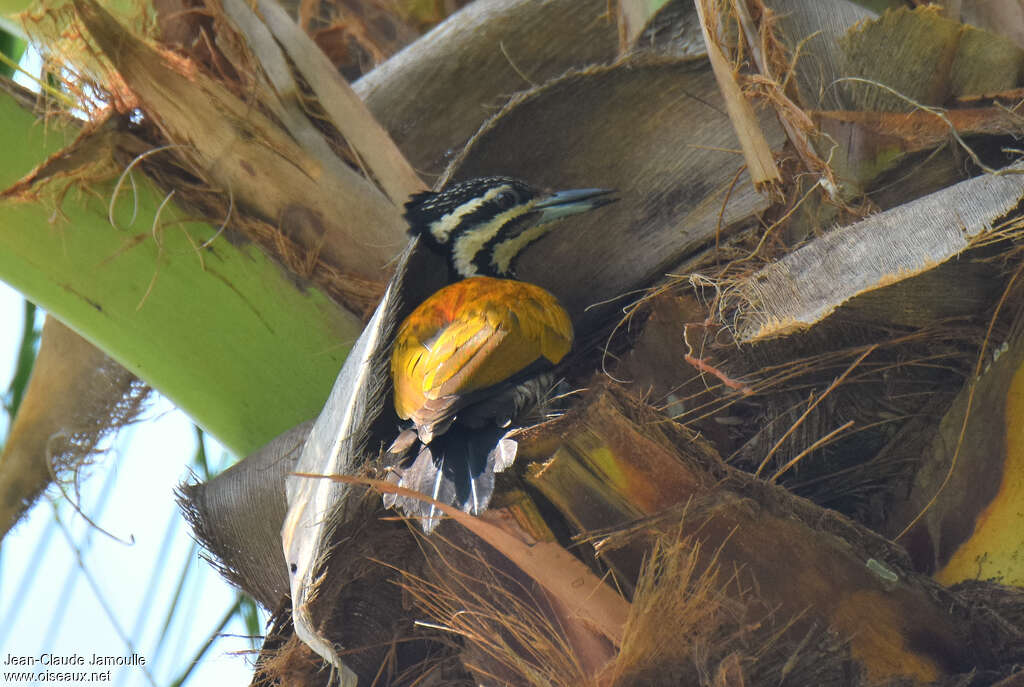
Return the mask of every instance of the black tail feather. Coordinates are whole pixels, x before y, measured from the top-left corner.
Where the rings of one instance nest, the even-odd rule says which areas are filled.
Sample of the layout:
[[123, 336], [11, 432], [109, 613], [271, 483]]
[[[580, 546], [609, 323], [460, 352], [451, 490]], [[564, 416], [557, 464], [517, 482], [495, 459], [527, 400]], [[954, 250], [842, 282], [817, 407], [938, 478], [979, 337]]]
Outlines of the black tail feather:
[[[415, 443], [403, 457], [394, 453], [390, 454], [399, 461], [390, 471], [398, 485], [420, 492], [440, 502], [453, 505], [468, 513], [478, 514], [485, 510], [493, 494], [495, 482], [494, 473], [502, 471], [513, 463], [516, 452], [516, 442], [503, 436], [508, 430], [498, 427], [462, 429], [433, 438], [430, 444]], [[384, 495], [384, 505], [388, 507], [399, 506], [407, 516], [420, 520], [423, 531], [430, 533], [440, 520], [440, 513], [433, 504], [414, 498], [395, 495]]]

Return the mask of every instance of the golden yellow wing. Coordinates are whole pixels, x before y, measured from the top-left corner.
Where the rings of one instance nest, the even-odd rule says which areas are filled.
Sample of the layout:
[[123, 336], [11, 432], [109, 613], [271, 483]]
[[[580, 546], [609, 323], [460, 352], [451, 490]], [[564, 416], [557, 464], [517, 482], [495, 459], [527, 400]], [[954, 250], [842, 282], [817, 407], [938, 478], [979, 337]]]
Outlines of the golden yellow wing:
[[556, 299], [542, 288], [523, 282], [476, 276], [448, 286], [431, 296], [404, 321], [396, 336], [392, 359], [396, 413], [417, 423], [436, 422], [456, 407], [460, 398], [503, 382], [543, 358], [554, 364], [560, 361], [571, 348], [573, 336], [571, 320]]

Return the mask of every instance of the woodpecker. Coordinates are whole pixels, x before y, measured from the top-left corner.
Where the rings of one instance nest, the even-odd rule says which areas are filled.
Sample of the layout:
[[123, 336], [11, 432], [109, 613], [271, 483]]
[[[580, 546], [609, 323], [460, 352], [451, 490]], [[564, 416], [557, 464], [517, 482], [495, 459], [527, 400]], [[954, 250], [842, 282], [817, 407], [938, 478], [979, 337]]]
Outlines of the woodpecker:
[[[494, 485], [494, 474], [508, 467], [515, 458], [515, 444], [502, 438], [516, 415], [551, 378], [542, 375], [567, 355], [573, 343], [573, 327], [568, 313], [553, 295], [539, 286], [515, 279], [515, 261], [526, 247], [549, 232], [558, 220], [614, 202], [610, 190], [593, 188], [544, 193], [519, 180], [507, 177], [485, 177], [454, 184], [442, 191], [417, 193], [404, 205], [410, 233], [447, 259], [452, 282], [426, 299], [398, 326], [392, 351], [391, 368], [396, 414], [410, 423], [389, 450], [391, 480], [476, 515], [487, 507]], [[417, 500], [391, 495], [385, 497], [385, 506], [399, 505], [411, 516], [420, 517], [423, 529], [429, 533], [438, 522], [435, 506]]]

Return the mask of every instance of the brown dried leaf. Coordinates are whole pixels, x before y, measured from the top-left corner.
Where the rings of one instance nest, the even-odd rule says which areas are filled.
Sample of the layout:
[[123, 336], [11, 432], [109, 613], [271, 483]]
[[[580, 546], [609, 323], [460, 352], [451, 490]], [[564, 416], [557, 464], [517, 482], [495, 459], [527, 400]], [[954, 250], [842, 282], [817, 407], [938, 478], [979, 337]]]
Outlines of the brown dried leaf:
[[856, 295], [906, 279], [952, 258], [985, 236], [1019, 204], [1024, 193], [1024, 181], [1018, 164], [999, 175], [988, 175], [968, 180], [845, 227], [832, 231], [732, 286], [723, 299], [723, 309], [736, 314], [726, 319], [734, 325], [734, 334], [740, 342], [780, 336], [806, 328], [823, 319]]
[[[518, 97], [484, 126], [453, 166], [447, 179], [456, 180], [500, 172], [524, 178], [543, 188], [599, 187], [617, 189], [619, 201], [588, 215], [566, 220], [551, 234], [529, 248], [518, 265], [520, 277], [550, 289], [572, 313], [578, 333], [619, 314], [620, 301], [608, 306], [604, 303], [643, 287], [697, 248], [714, 242], [717, 236], [766, 208], [767, 202], [743, 172], [743, 161], [713, 74], [701, 61], [626, 62], [572, 73]], [[784, 138], [773, 115], [765, 113], [758, 121], [778, 147]]]
[[500, 511], [491, 511], [482, 517], [475, 517], [444, 503], [433, 500], [423, 494], [387, 482], [342, 475], [321, 475], [306, 473], [293, 473], [297, 477], [316, 479], [324, 478], [352, 485], [364, 484], [384, 493], [391, 493], [432, 503], [440, 511], [486, 542], [509, 559], [562, 603], [574, 615], [617, 645], [621, 643], [630, 604], [596, 576], [581, 562], [556, 543], [551, 542], [523, 540], [520, 529], [511, 522], [505, 523]]
[[47, 316], [39, 352], [23, 401], [10, 429], [0, 460], [0, 537], [7, 532], [54, 479], [64, 480], [88, 463], [104, 438], [135, 419], [149, 393], [148, 387], [101, 351], [51, 316]]
[[698, 0], [696, 5], [708, 51], [708, 56], [724, 100], [726, 109], [743, 150], [748, 170], [755, 186], [772, 194], [772, 188], [781, 183], [781, 177], [770, 147], [749, 102], [744, 95], [734, 76], [733, 68], [724, 55], [719, 44], [719, 14], [722, 10], [714, 5], [714, 0]]
[[998, 91], [1016, 86], [1024, 61], [1024, 52], [1006, 38], [949, 20], [936, 7], [922, 7], [912, 11], [905, 8], [887, 12], [878, 19], [860, 24], [840, 41], [846, 61], [844, 76], [867, 80], [873, 83], [849, 82], [842, 86], [850, 98], [851, 109], [902, 112], [913, 110], [918, 105], [941, 105], [954, 96]]
[[122, 28], [112, 16], [91, 0], [75, 0], [76, 10], [92, 36], [166, 136], [175, 146], [174, 151], [204, 182], [233, 196], [235, 204], [271, 222], [280, 222], [285, 233], [293, 232], [306, 245], [322, 244], [322, 253], [334, 266], [368, 280], [380, 280], [396, 248], [401, 245], [405, 227], [398, 210], [363, 178], [350, 171], [342, 179], [333, 174], [344, 167], [328, 168], [312, 158], [275, 123], [183, 59], [154, 50]]
[[[437, 175], [478, 129], [482, 120], [518, 90], [555, 78], [570, 69], [612, 60], [616, 53], [616, 27], [606, 16], [607, 0], [553, 0], [539, 4], [533, 0], [476, 0], [354, 84], [354, 89], [388, 131], [415, 168], [425, 175]], [[502, 172], [500, 164], [485, 171], [488, 175]]]

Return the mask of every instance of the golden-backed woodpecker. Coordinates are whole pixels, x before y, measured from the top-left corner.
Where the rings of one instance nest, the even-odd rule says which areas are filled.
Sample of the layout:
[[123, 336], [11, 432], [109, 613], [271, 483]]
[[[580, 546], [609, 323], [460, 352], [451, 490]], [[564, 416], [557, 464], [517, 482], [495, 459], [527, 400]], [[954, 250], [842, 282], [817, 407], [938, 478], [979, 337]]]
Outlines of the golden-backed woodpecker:
[[[425, 300], [400, 325], [395, 336], [391, 365], [396, 413], [411, 424], [388, 451], [395, 464], [390, 474], [399, 484], [476, 514], [486, 508], [494, 487], [494, 473], [507, 468], [515, 457], [514, 443], [501, 439], [523, 406], [536, 399], [539, 376], [563, 359], [573, 344], [573, 328], [569, 315], [553, 295], [541, 287], [515, 279], [515, 263], [522, 250], [552, 229], [557, 220], [613, 202], [606, 189], [582, 189], [544, 193], [515, 178], [487, 177], [457, 183], [441, 191], [414, 194], [405, 206], [411, 234], [447, 258], [452, 282]], [[429, 532], [438, 522], [434, 505], [394, 495], [385, 498], [386, 505], [399, 505]]]

